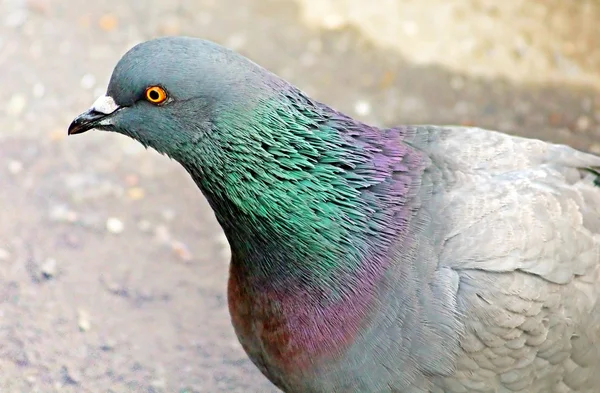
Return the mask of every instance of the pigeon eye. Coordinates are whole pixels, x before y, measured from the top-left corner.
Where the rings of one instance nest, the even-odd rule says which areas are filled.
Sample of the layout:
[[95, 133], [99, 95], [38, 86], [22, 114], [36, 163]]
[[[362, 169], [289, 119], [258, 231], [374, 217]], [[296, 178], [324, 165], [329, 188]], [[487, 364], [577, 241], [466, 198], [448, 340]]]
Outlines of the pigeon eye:
[[164, 102], [167, 98], [167, 96], [166, 91], [162, 88], [158, 86], [152, 86], [148, 88], [147, 88], [145, 92], [145, 96], [146, 100], [154, 104], [160, 104]]

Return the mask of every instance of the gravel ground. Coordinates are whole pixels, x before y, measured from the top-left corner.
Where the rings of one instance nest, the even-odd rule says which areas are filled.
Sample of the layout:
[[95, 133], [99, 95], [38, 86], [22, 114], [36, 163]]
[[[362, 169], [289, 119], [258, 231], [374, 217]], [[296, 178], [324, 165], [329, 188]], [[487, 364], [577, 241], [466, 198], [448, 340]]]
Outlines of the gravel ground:
[[[121, 136], [96, 132], [66, 139], [66, 128], [74, 116], [89, 106], [104, 89], [114, 63], [133, 44], [158, 35], [181, 34], [205, 37], [232, 47], [300, 86], [316, 98], [366, 121], [381, 125], [408, 123], [470, 124], [569, 144], [600, 153], [600, 101], [596, 90], [556, 83], [542, 86], [508, 78], [486, 79], [452, 64], [452, 72], [442, 67], [444, 61], [417, 65], [396, 48], [377, 44], [363, 29], [330, 22], [325, 30], [305, 22], [299, 6], [291, 0], [263, 0], [240, 2], [233, 0], [158, 1], [0, 0], [0, 193], [0, 392], [277, 392], [248, 361], [235, 338], [227, 315], [225, 293], [228, 247], [209, 207], [190, 179], [177, 164]], [[422, 0], [422, 7], [432, 7], [438, 1]]]

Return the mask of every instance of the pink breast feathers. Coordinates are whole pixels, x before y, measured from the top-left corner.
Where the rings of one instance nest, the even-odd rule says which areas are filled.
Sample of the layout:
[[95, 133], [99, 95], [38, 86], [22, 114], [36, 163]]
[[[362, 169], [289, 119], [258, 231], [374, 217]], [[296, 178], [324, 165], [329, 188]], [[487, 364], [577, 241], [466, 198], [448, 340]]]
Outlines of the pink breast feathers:
[[324, 299], [326, 294], [320, 294], [318, 290], [310, 291], [294, 289], [293, 286], [278, 286], [281, 290], [266, 289], [261, 292], [248, 290], [247, 286], [240, 285], [240, 279], [232, 272], [229, 280], [228, 297], [230, 311], [233, 324], [239, 335], [245, 350], [252, 356], [252, 351], [259, 351], [262, 358], [282, 371], [290, 373], [309, 373], [313, 369], [317, 369], [325, 362], [334, 362], [351, 346], [364, 323], [374, 297], [371, 288], [363, 288], [357, 291], [350, 291], [350, 295], [337, 303], [321, 305], [320, 299]]

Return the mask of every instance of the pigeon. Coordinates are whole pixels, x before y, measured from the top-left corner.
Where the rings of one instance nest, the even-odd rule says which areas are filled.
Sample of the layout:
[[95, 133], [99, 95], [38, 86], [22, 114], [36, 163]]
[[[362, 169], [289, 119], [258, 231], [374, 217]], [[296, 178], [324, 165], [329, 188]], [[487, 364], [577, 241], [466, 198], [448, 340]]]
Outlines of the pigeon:
[[189, 37], [161, 37], [135, 45], [116, 63], [105, 94], [69, 125], [68, 134], [79, 134], [91, 129], [118, 132], [179, 162], [196, 183], [213, 210], [229, 242], [232, 254], [228, 282], [228, 307], [235, 332], [248, 357], [272, 383], [286, 393], [461, 393], [465, 392], [596, 393], [600, 391], [600, 157], [560, 145], [473, 127], [410, 125], [386, 128], [368, 125], [315, 100], [297, 88], [243, 56], [210, 41]]

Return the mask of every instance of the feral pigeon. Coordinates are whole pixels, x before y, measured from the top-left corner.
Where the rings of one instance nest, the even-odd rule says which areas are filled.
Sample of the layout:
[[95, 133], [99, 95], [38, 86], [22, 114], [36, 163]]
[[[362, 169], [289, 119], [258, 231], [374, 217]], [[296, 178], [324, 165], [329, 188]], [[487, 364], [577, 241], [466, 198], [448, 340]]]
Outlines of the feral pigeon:
[[208, 201], [228, 239], [232, 252], [228, 290], [228, 302], [232, 323], [243, 348], [262, 373], [284, 392], [293, 393], [460, 393], [465, 392], [600, 393], [600, 157], [563, 146], [477, 128], [422, 125], [379, 128], [362, 123], [311, 98], [297, 88], [240, 55], [208, 41], [184, 37], [165, 37], [138, 44], [123, 56], [114, 69], [106, 93], [71, 123], [68, 134], [77, 134], [93, 128], [121, 133], [178, 161], [187, 170]]

